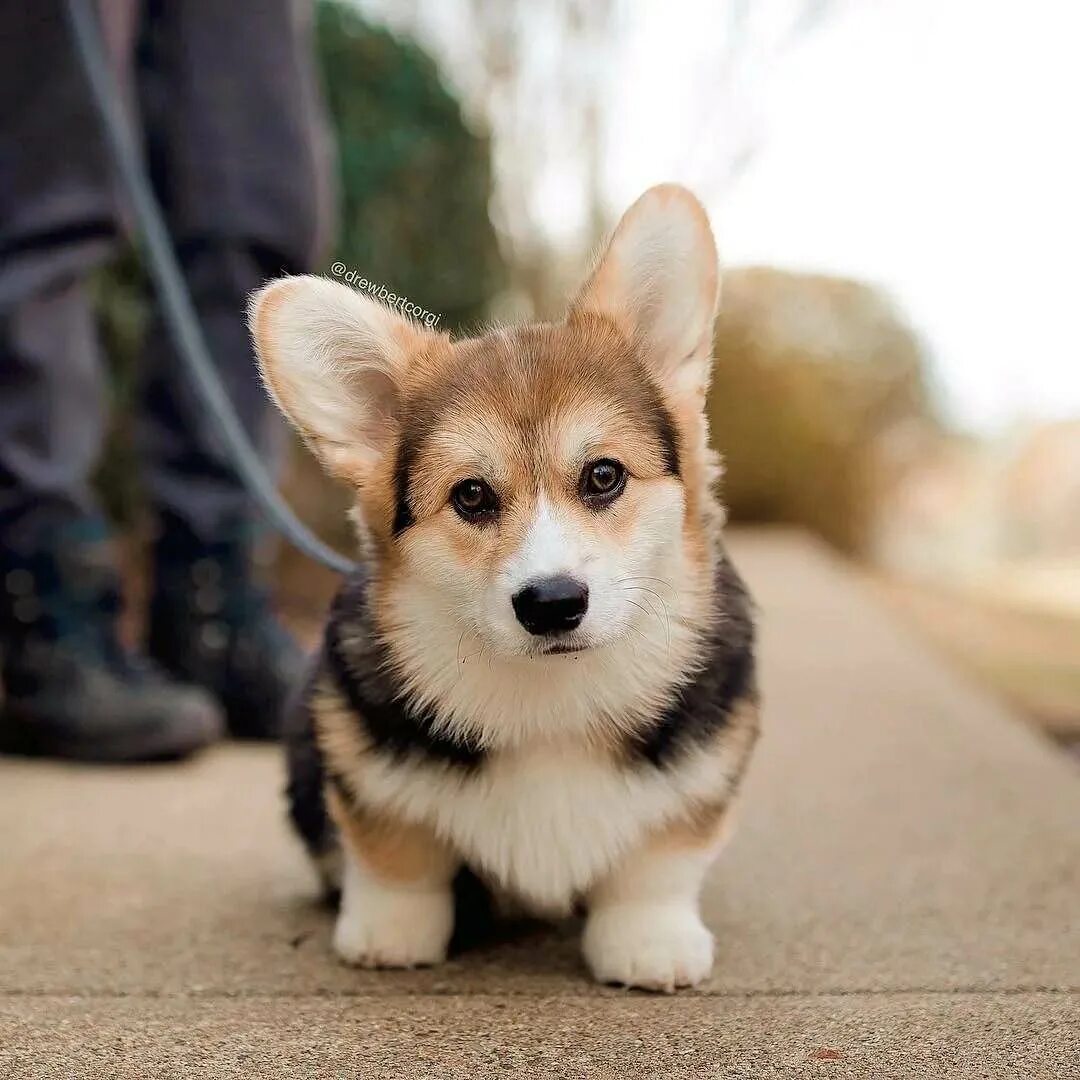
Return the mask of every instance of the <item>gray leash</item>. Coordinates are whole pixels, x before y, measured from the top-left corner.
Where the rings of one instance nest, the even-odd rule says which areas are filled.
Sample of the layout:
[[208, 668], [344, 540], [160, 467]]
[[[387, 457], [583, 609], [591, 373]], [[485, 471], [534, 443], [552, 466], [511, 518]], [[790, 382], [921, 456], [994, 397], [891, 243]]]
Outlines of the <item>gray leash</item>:
[[331, 569], [346, 575], [357, 566], [321, 541], [297, 519], [264, 468], [217, 375], [158, 204], [147, 177], [106, 56], [93, 0], [67, 0], [66, 8], [79, 56], [114, 164], [133, 211], [136, 226], [168, 330], [175, 343], [194, 391], [217, 425], [222, 440], [242, 482], [271, 525], [300, 551]]

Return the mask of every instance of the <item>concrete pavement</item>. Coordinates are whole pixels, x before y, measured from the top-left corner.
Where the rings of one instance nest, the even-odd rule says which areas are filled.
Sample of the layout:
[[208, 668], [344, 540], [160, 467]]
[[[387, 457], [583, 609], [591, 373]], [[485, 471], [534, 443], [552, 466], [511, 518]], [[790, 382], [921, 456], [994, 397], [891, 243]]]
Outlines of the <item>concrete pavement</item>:
[[1080, 1074], [1080, 779], [1076, 764], [949, 671], [926, 648], [889, 622], [848, 573], [809, 540], [758, 533], [732, 545], [762, 607], [766, 733], [749, 780], [739, 833], [710, 881], [704, 910], [718, 940], [716, 975], [704, 991], [663, 998], [592, 986], [577, 960], [575, 927], [535, 931], [429, 971], [366, 974], [337, 966], [329, 952], [329, 918], [314, 901], [315, 881], [283, 823], [281, 761], [272, 749], [228, 746], [192, 764], [124, 771], [0, 760], [0, 1069], [9, 1076], [496, 1076], [607, 1076], [1066, 1077]]

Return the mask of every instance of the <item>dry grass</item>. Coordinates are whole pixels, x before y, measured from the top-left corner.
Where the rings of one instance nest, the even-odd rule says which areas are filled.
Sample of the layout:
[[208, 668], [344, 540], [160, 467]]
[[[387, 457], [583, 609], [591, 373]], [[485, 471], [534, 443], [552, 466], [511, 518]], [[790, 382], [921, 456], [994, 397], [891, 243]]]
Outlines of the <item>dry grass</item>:
[[1007, 600], [997, 600], [981, 592], [919, 586], [891, 579], [873, 578], [874, 589], [889, 606], [948, 657], [1026, 717], [1056, 737], [1069, 742], [1080, 742], [1080, 616]]

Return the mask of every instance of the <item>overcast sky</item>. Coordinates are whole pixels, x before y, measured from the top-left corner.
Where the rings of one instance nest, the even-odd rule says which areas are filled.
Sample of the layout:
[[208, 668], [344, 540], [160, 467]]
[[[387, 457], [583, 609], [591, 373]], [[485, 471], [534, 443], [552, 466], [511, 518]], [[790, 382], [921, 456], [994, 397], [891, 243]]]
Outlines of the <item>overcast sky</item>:
[[[992, 433], [1018, 420], [1080, 416], [1080, 346], [1076, 327], [1080, 270], [1080, 63], [1080, 2], [1057, 0], [833, 0], [828, 16], [794, 40], [789, 33], [794, 14], [807, 8], [807, 0], [749, 0], [751, 38], [733, 67], [721, 63], [731, 0], [621, 0], [621, 29], [612, 43], [606, 71], [598, 71], [611, 122], [604, 154], [606, 199], [616, 214], [652, 182], [676, 178], [699, 190], [709, 207], [725, 261], [834, 272], [876, 282], [890, 293], [930, 345], [947, 410], [959, 426]], [[584, 224], [580, 171], [554, 146], [534, 208], [554, 236], [570, 236]], [[467, 25], [451, 2], [435, 9], [449, 60]], [[729, 162], [752, 145], [747, 166], [732, 180]], [[535, 52], [541, 61], [552, 46], [538, 30]], [[368, 0], [369, 10], [388, 6]]]
[[[661, 5], [636, 4], [627, 62], [646, 77], [624, 83], [632, 97], [618, 105], [623, 134], [612, 143], [610, 182], [614, 202], [622, 203], [664, 173], [669, 160], [707, 188], [708, 158], [683, 163], [684, 118], [694, 121], [703, 140], [740, 139], [740, 125], [757, 132], [757, 152], [728, 190], [707, 196], [724, 257], [730, 263], [757, 262], [855, 275], [882, 284], [896, 299], [930, 343], [947, 406], [958, 424], [990, 431], [1018, 418], [1080, 416], [1080, 115], [1080, 5], [1066, 0], [851, 0], [781, 54], [763, 49], [724, 96], [734, 136], [702, 123], [696, 89], [678, 76], [701, 46], [719, 5], [700, 0], [667, 0]], [[789, 5], [758, 0], [757, 11], [776, 14]], [[669, 57], [658, 72], [655, 57]]]

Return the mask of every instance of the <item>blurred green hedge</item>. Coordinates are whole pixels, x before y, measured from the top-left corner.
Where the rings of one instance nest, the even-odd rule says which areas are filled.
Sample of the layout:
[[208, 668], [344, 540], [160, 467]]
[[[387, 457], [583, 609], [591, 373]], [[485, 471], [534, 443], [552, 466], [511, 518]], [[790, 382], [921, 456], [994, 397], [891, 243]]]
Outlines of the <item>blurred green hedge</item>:
[[483, 319], [490, 299], [505, 285], [505, 274], [488, 211], [492, 188], [489, 140], [465, 125], [459, 104], [442, 82], [434, 62], [419, 47], [365, 21], [352, 4], [323, 0], [317, 7], [317, 48], [323, 75], [325, 99], [337, 139], [341, 186], [340, 227], [336, 258], [365, 277], [441, 316], [439, 328], [453, 330], [471, 327]]

